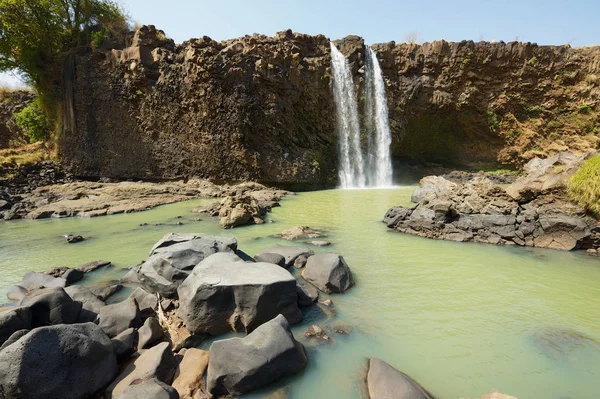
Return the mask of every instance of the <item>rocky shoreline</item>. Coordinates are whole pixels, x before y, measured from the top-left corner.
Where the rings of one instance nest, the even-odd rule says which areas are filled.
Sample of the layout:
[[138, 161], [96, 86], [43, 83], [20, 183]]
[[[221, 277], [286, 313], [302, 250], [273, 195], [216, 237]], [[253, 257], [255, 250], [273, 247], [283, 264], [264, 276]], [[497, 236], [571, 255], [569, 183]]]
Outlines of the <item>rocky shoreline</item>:
[[[236, 184], [216, 184], [206, 180], [195, 179], [165, 182], [127, 181], [116, 181], [109, 179], [101, 179], [97, 181], [81, 181], [65, 170], [57, 162], [45, 161], [22, 168], [12, 178], [3, 180], [0, 186], [0, 221], [24, 218], [35, 219], [73, 217], [92, 217], [148, 210], [160, 205], [200, 198], [229, 198], [225, 203], [215, 205], [218, 214], [221, 208], [228, 221], [223, 223], [225, 228], [233, 227], [259, 221], [268, 212], [285, 196], [293, 193], [288, 191], [270, 188], [256, 182], [244, 182]], [[244, 202], [248, 205], [244, 208], [254, 215], [253, 221], [249, 220], [245, 212], [231, 211]]]
[[485, 177], [477, 176], [465, 182], [454, 183], [442, 177], [430, 176], [421, 180], [411, 199], [416, 205], [409, 207], [398, 206], [390, 209], [386, 214], [383, 221], [389, 227], [399, 232], [430, 238], [461, 242], [476, 242], [500, 245], [513, 245], [567, 250], [582, 249], [595, 254], [600, 246], [600, 225], [596, 219], [570, 200], [566, 192], [566, 181], [579, 167], [585, 158], [568, 153], [559, 153], [547, 159], [534, 158], [524, 168], [524, 175], [507, 187], [499, 186]]
[[[0, 363], [0, 392], [4, 398], [34, 397], [147, 399], [152, 398], [181, 398], [192, 399], [238, 396], [301, 372], [311, 360], [304, 345], [332, 344], [331, 334], [348, 334], [352, 330], [349, 326], [310, 325], [303, 337], [295, 337], [289, 326], [304, 321], [304, 309], [315, 306], [325, 314], [335, 314], [335, 307], [328, 295], [344, 293], [355, 284], [352, 273], [342, 255], [331, 253], [316, 254], [306, 246], [276, 245], [263, 249], [253, 258], [239, 249], [234, 238], [195, 234], [169, 233], [157, 242], [142, 265], [130, 270], [119, 282], [136, 288], [126, 300], [109, 305], [104, 301], [121, 287], [110, 290], [102, 296], [97, 289], [72, 284], [86, 278], [87, 273], [110, 267], [109, 261], [98, 261], [72, 268], [53, 268], [44, 273], [27, 272], [20, 284], [11, 289], [9, 295], [17, 304], [0, 309]], [[434, 397], [409, 377], [379, 359], [368, 359], [364, 387], [371, 399], [385, 398], [389, 392], [398, 392], [399, 398], [430, 399]], [[231, 331], [247, 335], [213, 341], [208, 350], [196, 349], [197, 345], [206, 340]], [[311, 228], [299, 227], [284, 234], [288, 239], [315, 233]], [[496, 392], [481, 398], [516, 399]]]

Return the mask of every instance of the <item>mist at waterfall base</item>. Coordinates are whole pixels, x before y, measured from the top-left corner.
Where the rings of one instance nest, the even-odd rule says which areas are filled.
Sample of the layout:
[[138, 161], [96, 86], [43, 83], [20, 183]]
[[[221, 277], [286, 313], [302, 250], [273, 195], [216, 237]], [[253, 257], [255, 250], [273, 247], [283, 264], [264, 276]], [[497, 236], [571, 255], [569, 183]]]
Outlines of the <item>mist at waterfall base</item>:
[[366, 151], [364, 155], [361, 143], [361, 128], [358, 115], [357, 95], [348, 61], [344, 55], [331, 43], [334, 100], [336, 109], [336, 128], [338, 132], [340, 157], [339, 174], [340, 188], [369, 188], [374, 187], [381, 188], [392, 187], [392, 166], [390, 152], [391, 136], [383, 75], [374, 51], [368, 47], [365, 53], [364, 112], [364, 133], [366, 140]]

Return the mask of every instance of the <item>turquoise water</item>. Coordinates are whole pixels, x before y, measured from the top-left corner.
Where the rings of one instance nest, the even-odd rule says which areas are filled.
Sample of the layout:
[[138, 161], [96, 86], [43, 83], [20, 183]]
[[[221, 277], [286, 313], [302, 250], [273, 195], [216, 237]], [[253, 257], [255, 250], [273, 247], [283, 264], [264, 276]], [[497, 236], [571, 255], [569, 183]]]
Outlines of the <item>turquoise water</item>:
[[[366, 358], [376, 356], [413, 377], [440, 399], [476, 397], [496, 389], [519, 398], [598, 399], [600, 383], [600, 259], [576, 253], [436, 241], [393, 233], [380, 222], [386, 210], [392, 205], [408, 203], [413, 186], [387, 190], [333, 190], [299, 194], [288, 198], [269, 217], [273, 223], [221, 231], [216, 220], [202, 215], [203, 221], [193, 222], [192, 208], [209, 201], [199, 200], [164, 206], [146, 212], [89, 219], [18, 221], [0, 224], [0, 296], [28, 270], [41, 271], [56, 265], [72, 266], [98, 259], [109, 259], [117, 266], [114, 270], [92, 274], [87, 283], [117, 278], [122, 272], [117, 269], [136, 264], [145, 258], [152, 244], [167, 232], [202, 232], [236, 237], [242, 250], [254, 255], [259, 249], [282, 241], [272, 235], [295, 225], [307, 225], [325, 230], [333, 246], [315, 251], [334, 251], [342, 254], [353, 271], [357, 285], [344, 295], [332, 295], [336, 316], [328, 315], [315, 308], [306, 315], [306, 321], [294, 328], [294, 334], [308, 347], [309, 365], [303, 374], [286, 380], [247, 397], [264, 397], [280, 389], [292, 398], [360, 398]], [[334, 324], [351, 325], [353, 330], [346, 337], [330, 332], [333, 344], [315, 345], [301, 337], [310, 323], [317, 323], [327, 330]], [[79, 233], [90, 239], [75, 245], [66, 244], [62, 234]]]

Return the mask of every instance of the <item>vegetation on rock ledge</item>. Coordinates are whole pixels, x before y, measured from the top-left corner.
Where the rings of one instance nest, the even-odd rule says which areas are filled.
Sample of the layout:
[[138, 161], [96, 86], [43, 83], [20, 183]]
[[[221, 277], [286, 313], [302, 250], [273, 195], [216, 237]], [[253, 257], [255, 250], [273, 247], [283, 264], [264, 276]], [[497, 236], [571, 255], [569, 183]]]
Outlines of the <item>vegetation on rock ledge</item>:
[[582, 166], [568, 181], [568, 192], [571, 198], [581, 206], [584, 207], [598, 216], [600, 216], [600, 155], [596, 155], [588, 159]]

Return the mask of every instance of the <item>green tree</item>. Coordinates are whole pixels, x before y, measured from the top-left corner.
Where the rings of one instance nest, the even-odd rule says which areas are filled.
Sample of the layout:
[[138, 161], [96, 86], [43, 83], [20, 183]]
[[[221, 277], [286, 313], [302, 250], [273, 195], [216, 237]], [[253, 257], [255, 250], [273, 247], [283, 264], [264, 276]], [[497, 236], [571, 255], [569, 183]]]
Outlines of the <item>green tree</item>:
[[63, 62], [65, 57], [74, 51], [91, 46], [92, 40], [97, 46], [98, 38], [117, 35], [128, 31], [127, 20], [117, 3], [111, 0], [0, 0], [0, 71], [17, 70], [36, 91], [41, 98], [42, 109], [51, 116], [60, 108], [59, 103]]

